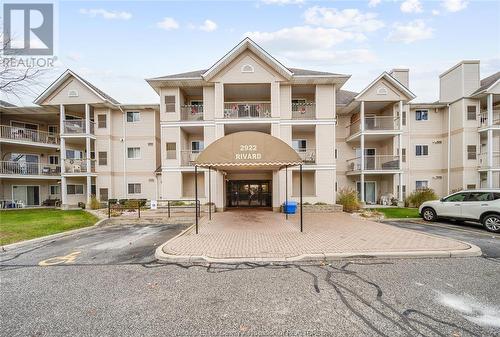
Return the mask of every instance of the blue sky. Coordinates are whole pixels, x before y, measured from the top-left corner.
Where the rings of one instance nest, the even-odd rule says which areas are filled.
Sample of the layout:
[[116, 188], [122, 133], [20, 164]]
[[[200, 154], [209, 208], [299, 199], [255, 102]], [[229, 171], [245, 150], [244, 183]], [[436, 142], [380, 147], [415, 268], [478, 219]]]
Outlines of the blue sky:
[[500, 69], [500, 2], [451, 0], [437, 1], [410, 0], [332, 1], [284, 0], [250, 1], [139, 1], [58, 1], [58, 68], [53, 71], [52, 78], [67, 68], [74, 70], [120, 101], [126, 103], [158, 102], [157, 96], [143, 79], [179, 72], [208, 68], [244, 37], [249, 36], [287, 66], [352, 74], [344, 89], [359, 91], [383, 71], [396, 67], [410, 67], [410, 88], [417, 96], [416, 101], [432, 101], [438, 99], [438, 75], [463, 59], [481, 59], [482, 78]]

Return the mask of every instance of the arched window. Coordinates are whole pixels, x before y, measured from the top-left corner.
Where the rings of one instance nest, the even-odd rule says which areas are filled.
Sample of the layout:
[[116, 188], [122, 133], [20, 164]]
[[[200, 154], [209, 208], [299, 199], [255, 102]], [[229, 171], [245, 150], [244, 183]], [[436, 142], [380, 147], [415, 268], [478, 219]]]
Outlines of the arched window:
[[253, 66], [249, 64], [246, 64], [241, 67], [241, 72], [244, 73], [252, 73], [254, 72], [254, 68]]

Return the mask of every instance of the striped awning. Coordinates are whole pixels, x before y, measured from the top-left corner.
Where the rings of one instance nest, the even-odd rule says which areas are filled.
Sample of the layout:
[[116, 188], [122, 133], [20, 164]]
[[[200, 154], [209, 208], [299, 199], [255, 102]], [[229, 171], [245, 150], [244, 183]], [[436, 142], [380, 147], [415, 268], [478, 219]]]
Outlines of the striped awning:
[[252, 131], [245, 131], [230, 134], [219, 139], [209, 145], [200, 153], [194, 164], [201, 167], [211, 167], [221, 169], [274, 169], [286, 166], [293, 166], [302, 164], [302, 160], [295, 150], [282, 140], [265, 133]]

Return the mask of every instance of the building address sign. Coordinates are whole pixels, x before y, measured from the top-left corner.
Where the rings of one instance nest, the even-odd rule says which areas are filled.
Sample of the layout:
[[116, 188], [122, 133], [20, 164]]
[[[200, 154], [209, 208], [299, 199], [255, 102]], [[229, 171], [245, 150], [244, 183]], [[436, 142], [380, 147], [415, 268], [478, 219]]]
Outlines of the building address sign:
[[235, 159], [238, 160], [260, 160], [262, 157], [261, 153], [259, 152], [258, 151], [257, 145], [253, 144], [243, 144], [241, 145], [240, 146], [239, 153], [235, 153]]

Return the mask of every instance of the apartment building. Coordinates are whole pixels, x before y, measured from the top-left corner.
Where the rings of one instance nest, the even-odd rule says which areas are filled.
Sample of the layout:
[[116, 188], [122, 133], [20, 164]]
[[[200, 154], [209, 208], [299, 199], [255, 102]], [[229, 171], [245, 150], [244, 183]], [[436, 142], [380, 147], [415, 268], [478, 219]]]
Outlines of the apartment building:
[[160, 104], [142, 105], [121, 104], [78, 75], [68, 70], [35, 100], [35, 107], [0, 106], [1, 199], [21, 201], [26, 205], [38, 205], [57, 198], [65, 207], [89, 201], [91, 194], [102, 200], [109, 198], [194, 199], [196, 178], [201, 203], [208, 202], [209, 193], [218, 210], [234, 207], [253, 206], [277, 209], [287, 199], [298, 200], [301, 174], [297, 164], [302, 163], [303, 202], [334, 204], [339, 188], [355, 188], [365, 204], [386, 203], [395, 198], [401, 202], [407, 194], [418, 188], [431, 187], [440, 195], [464, 188], [500, 186], [500, 72], [481, 80], [478, 61], [463, 61], [440, 75], [440, 100], [432, 103], [413, 103], [416, 97], [411, 91], [409, 69], [395, 69], [382, 73], [358, 93], [342, 89], [350, 75], [285, 67], [250, 39], [245, 39], [207, 69], [146, 79], [159, 96]]

